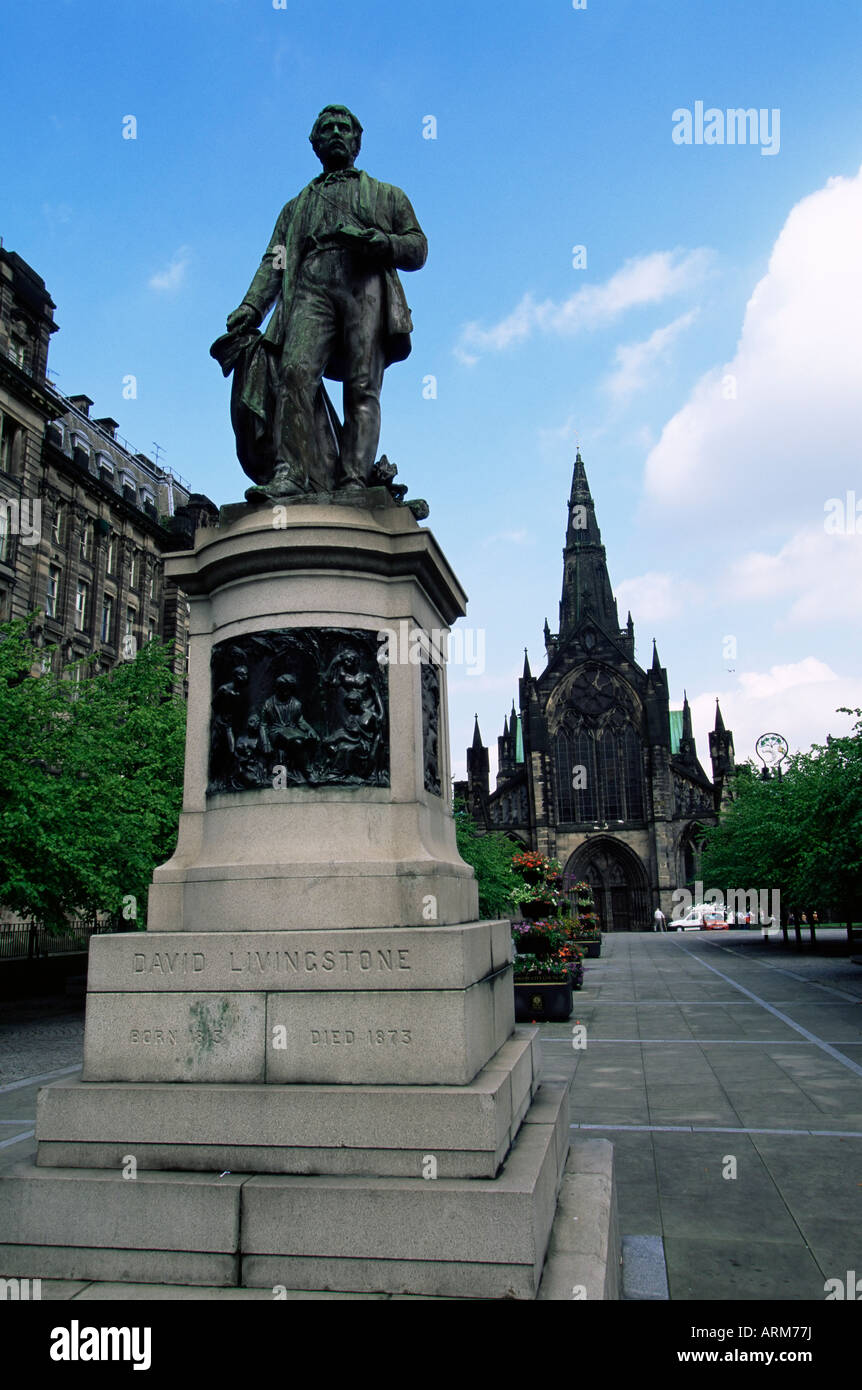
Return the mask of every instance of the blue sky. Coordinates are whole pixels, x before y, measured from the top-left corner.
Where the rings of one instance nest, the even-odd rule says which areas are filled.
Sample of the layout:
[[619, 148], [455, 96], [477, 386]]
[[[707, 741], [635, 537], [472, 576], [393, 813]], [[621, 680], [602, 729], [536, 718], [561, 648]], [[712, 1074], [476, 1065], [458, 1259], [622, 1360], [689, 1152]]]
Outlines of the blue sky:
[[[359, 166], [407, 191], [431, 244], [427, 267], [403, 278], [415, 323], [413, 356], [386, 373], [381, 444], [414, 494], [429, 498], [431, 526], [470, 597], [467, 624], [485, 632], [485, 669], [449, 671], [453, 762], [460, 774], [476, 710], [487, 742], [499, 734], [528, 645], [534, 673], [543, 667], [542, 620], [556, 627], [566, 502], [576, 441], [585, 459], [622, 614], [634, 613], [639, 660], [648, 663], [655, 635], [676, 704], [688, 688], [702, 760], [717, 694], [743, 757], [759, 733], [775, 727], [799, 747], [848, 727], [837, 705], [862, 705], [862, 517], [849, 517], [847, 492], [862, 500], [862, 254], [862, 11], [856, 0], [727, 0], [720, 4], [547, 0], [286, 1], [283, 10], [268, 0], [47, 0], [5, 11], [0, 235], [46, 279], [60, 323], [48, 360], [61, 391], [88, 394], [140, 450], [161, 444], [163, 461], [218, 503], [240, 499], [246, 482], [234, 457], [226, 384], [207, 350], [244, 294], [281, 206], [319, 170], [306, 136], [322, 104], [345, 101], [366, 127]], [[673, 141], [674, 111], [707, 108], [779, 111], [778, 141], [681, 145]], [[138, 399], [123, 399], [123, 376], [137, 377]], [[125, 116], [136, 117], [137, 139], [122, 139]], [[437, 378], [437, 399], [422, 397], [427, 375]], [[573, 246], [586, 246], [586, 266], [573, 267]], [[438, 138], [422, 138], [430, 115]]]

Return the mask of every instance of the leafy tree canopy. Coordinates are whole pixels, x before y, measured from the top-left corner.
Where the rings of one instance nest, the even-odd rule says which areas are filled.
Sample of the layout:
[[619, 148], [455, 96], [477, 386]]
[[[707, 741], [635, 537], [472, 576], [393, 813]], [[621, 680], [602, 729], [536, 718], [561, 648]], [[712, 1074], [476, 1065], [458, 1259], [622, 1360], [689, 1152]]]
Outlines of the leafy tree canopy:
[[523, 848], [499, 832], [484, 833], [471, 817], [463, 800], [458, 799], [454, 809], [458, 852], [464, 861], [472, 866], [476, 874], [479, 896], [479, 916], [484, 919], [506, 918], [511, 915], [510, 893], [516, 881], [511, 870], [512, 857]]
[[734, 783], [734, 801], [716, 829], [710, 831], [704, 850], [701, 875], [705, 883], [720, 887], [781, 889], [783, 909], [831, 906], [843, 920], [851, 920], [862, 899], [862, 709], [838, 711], [856, 717], [851, 732], [793, 755], [781, 778], [760, 779], [751, 765], [741, 765]]
[[59, 676], [42, 664], [50, 649], [38, 649], [28, 635], [26, 621], [0, 624], [0, 900], [6, 908], [59, 929], [72, 917], [108, 912], [119, 916], [131, 896], [141, 923], [153, 868], [169, 857], [174, 847], [182, 797], [185, 709], [183, 698], [174, 692], [170, 646], [153, 642], [143, 645], [134, 658], [103, 674], [87, 674], [91, 661], [70, 666]]

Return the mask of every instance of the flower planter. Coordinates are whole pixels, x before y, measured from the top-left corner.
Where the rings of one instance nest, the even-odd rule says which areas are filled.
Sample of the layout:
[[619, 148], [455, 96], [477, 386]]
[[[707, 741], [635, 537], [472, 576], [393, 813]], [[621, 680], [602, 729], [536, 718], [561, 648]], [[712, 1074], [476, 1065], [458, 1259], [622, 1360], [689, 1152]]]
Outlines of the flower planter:
[[557, 914], [557, 905], [549, 900], [533, 900], [520, 903], [520, 909], [522, 916], [525, 920], [534, 921], [547, 918], [554, 918]]
[[548, 1021], [567, 1021], [571, 1014], [573, 1005], [571, 980], [542, 983], [514, 983], [515, 1005], [515, 1018], [517, 1022]]
[[532, 869], [525, 868], [518, 870], [525, 883], [533, 885], [538, 884], [541, 880], [541, 871], [537, 869]]
[[516, 937], [517, 952], [521, 954], [534, 954], [538, 956], [548, 956], [554, 953], [554, 949], [548, 937], [539, 932], [529, 932]]
[[585, 950], [588, 958], [595, 959], [601, 957], [601, 938], [594, 940], [581, 940], [576, 943]]

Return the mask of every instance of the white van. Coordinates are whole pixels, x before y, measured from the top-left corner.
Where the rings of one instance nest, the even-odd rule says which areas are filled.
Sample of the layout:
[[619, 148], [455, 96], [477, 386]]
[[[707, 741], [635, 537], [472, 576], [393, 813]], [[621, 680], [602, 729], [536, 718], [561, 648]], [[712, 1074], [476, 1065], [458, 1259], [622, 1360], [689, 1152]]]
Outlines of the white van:
[[698, 931], [702, 929], [726, 929], [728, 925], [724, 908], [714, 903], [695, 904], [682, 916], [673, 919], [669, 925], [669, 930], [684, 931]]

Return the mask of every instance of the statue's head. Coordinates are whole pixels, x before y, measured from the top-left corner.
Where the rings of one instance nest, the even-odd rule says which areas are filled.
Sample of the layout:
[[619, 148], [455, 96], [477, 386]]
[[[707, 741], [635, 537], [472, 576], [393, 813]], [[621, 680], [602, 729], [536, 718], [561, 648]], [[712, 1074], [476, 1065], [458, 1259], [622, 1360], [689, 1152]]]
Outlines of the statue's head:
[[328, 105], [320, 112], [314, 123], [309, 138], [315, 153], [327, 172], [335, 169], [352, 167], [358, 154], [361, 144], [362, 128], [358, 120], [348, 108], [340, 105]]
[[284, 674], [279, 676], [275, 683], [276, 691], [280, 698], [285, 699], [289, 697], [294, 691], [296, 684], [296, 678], [291, 674]]
[[241, 665], [234, 669], [233, 678], [235, 684], [244, 685], [248, 683], [249, 677], [248, 667]]

